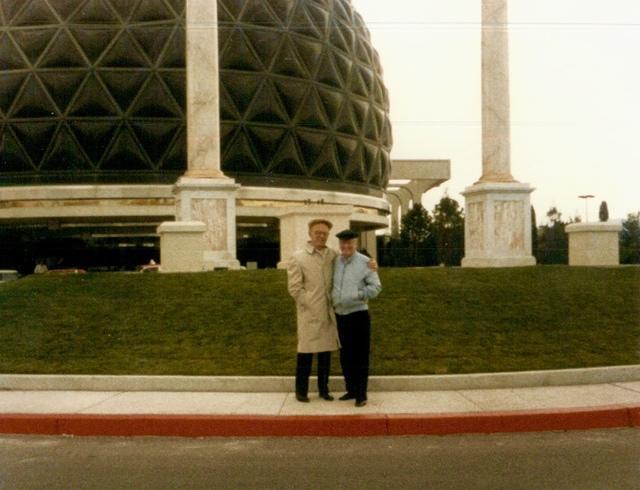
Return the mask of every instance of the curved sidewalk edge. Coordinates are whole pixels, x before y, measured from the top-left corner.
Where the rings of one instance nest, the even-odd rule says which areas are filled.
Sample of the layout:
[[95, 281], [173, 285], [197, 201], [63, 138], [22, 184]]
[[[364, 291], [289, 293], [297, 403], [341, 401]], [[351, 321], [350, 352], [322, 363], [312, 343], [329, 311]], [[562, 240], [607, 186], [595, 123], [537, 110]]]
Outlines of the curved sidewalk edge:
[[564, 430], [578, 430], [632, 427], [640, 428], [640, 405], [618, 405], [613, 406], [556, 410], [442, 414], [399, 414], [324, 416], [260, 416], [230, 415], [204, 416], [182, 415], [144, 415], [6, 414], [0, 415], [0, 434], [99, 436], [230, 437], [293, 437], [302, 436], [349, 437], [372, 436], [482, 434]]
[[[292, 391], [295, 379], [291, 376], [164, 376], [98, 375], [52, 375], [0, 374], [0, 390], [103, 391], [183, 391], [196, 392], [200, 391], [213, 392], [285, 392]], [[369, 391], [436, 391], [475, 389], [492, 389], [615, 383], [634, 381], [640, 381], [640, 365], [629, 365], [593, 368], [472, 374], [454, 375], [394, 376], [370, 376], [369, 383]], [[344, 389], [342, 377], [335, 377], [330, 381], [334, 390]]]

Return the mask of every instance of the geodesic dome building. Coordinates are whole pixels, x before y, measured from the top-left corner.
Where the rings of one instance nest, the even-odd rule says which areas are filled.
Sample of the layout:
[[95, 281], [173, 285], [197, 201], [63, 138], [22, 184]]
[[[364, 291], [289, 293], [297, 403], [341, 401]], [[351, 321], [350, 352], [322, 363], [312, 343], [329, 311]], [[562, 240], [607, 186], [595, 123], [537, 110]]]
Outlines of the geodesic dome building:
[[[3, 266], [30, 267], [33, 261], [50, 255], [67, 262], [75, 258], [78, 266], [105, 266], [127, 255], [139, 263], [157, 251], [155, 229], [160, 221], [172, 218], [174, 211], [173, 184], [187, 167], [185, 75], [185, 0], [4, 0], [0, 5], [0, 178], [0, 229]], [[344, 207], [351, 212], [350, 223], [364, 232], [386, 226], [387, 202], [382, 198], [390, 173], [391, 129], [388, 116], [389, 105], [380, 62], [361, 17], [347, 0], [218, 0], [220, 79], [221, 170], [241, 184], [237, 200], [238, 242], [257, 238], [272, 245], [279, 241], [283, 214], [310, 203]]]

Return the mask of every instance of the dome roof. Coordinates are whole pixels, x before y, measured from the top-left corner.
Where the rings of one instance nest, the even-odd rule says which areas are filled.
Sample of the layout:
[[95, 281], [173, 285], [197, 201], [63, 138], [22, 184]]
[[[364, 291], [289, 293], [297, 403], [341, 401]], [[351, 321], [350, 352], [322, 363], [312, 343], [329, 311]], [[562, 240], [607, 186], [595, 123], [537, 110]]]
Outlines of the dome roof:
[[[4, 0], [0, 4], [0, 20], [4, 28], [0, 35], [0, 185], [44, 182], [105, 183], [173, 182], [186, 168], [185, 67], [184, 0]], [[281, 0], [277, 1], [219, 0], [220, 102], [223, 171], [245, 185], [284, 186], [378, 193], [388, 181], [391, 132], [388, 116], [388, 100], [378, 56], [372, 47], [366, 27], [348, 0]]]

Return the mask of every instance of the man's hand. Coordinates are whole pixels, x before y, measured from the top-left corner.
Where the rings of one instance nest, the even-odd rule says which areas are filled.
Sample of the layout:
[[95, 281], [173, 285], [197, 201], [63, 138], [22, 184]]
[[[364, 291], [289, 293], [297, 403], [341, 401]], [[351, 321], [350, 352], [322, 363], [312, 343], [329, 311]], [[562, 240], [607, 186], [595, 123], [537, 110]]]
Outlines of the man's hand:
[[378, 271], [378, 264], [376, 260], [374, 259], [370, 259], [370, 261], [368, 262], [368, 266], [371, 271], [376, 272]]

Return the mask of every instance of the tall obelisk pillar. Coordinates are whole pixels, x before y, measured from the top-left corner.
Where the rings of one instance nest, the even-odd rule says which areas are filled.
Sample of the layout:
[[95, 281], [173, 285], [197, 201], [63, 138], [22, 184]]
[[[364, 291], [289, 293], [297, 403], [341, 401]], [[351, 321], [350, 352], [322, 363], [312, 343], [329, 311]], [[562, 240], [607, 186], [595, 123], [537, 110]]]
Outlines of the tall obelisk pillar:
[[176, 220], [186, 222], [200, 221], [205, 224], [205, 238], [204, 269], [225, 268], [239, 268], [239, 263], [236, 259], [236, 192], [239, 187], [234, 180], [226, 177], [221, 170], [220, 139], [218, 40], [217, 0], [186, 0], [186, 73], [187, 95], [187, 170], [176, 184]]
[[510, 160], [510, 110], [507, 0], [482, 0], [482, 174], [478, 182], [465, 189], [465, 256], [462, 261], [462, 267], [506, 267], [535, 265], [535, 259], [531, 254], [530, 194], [535, 190], [527, 184], [517, 182], [511, 175]]

